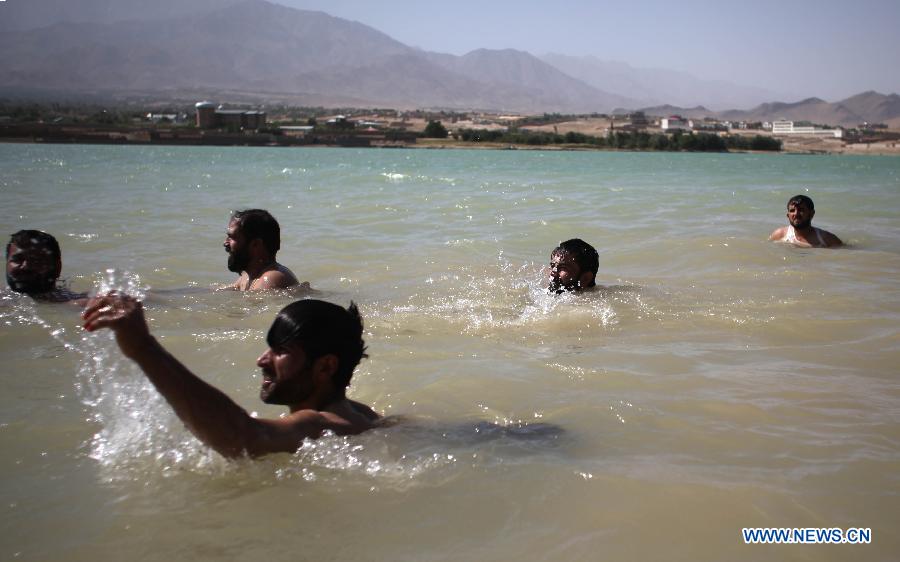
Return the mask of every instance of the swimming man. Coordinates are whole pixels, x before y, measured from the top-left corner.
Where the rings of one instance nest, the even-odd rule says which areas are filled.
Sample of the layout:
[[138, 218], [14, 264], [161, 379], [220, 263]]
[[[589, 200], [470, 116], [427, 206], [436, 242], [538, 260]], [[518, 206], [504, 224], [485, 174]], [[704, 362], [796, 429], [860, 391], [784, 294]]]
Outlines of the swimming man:
[[196, 376], [174, 357], [150, 334], [140, 302], [129, 296], [111, 293], [91, 300], [83, 313], [85, 331], [112, 328], [123, 354], [137, 363], [149, 379], [195, 436], [224, 456], [232, 458], [246, 455], [252, 457], [278, 452], [294, 453], [306, 438], [318, 438], [327, 430], [339, 435], [358, 434], [375, 426], [380, 418], [371, 408], [346, 398], [345, 392], [357, 364], [366, 354], [362, 334], [363, 324], [357, 308], [352, 302], [348, 309], [319, 300], [301, 300], [288, 305], [278, 313], [267, 334], [268, 349], [256, 360], [262, 374], [260, 397], [263, 402], [288, 406], [291, 413], [278, 419], [255, 419], [223, 393]]
[[788, 226], [778, 228], [770, 235], [769, 240], [789, 243], [804, 247], [837, 247], [844, 244], [835, 234], [812, 226], [811, 222], [815, 214], [814, 202], [810, 198], [804, 195], [796, 195], [787, 202], [787, 218], [789, 222]]
[[282, 289], [298, 285], [298, 280], [288, 268], [278, 263], [275, 258], [280, 246], [280, 226], [274, 217], [265, 210], [251, 209], [234, 212], [227, 227], [224, 247], [228, 255], [227, 268], [240, 275], [236, 282], [227, 288], [243, 291], [250, 290]]
[[579, 291], [595, 287], [595, 278], [599, 268], [599, 259], [598, 252], [589, 244], [580, 239], [575, 238], [561, 243], [551, 254], [548, 290], [557, 294], [567, 291]]
[[37, 300], [52, 302], [76, 301], [85, 298], [86, 294], [74, 293], [58, 283], [61, 272], [61, 251], [57, 240], [50, 234], [36, 230], [20, 230], [12, 235], [6, 246], [6, 276], [8, 287], [14, 291], [28, 295]]

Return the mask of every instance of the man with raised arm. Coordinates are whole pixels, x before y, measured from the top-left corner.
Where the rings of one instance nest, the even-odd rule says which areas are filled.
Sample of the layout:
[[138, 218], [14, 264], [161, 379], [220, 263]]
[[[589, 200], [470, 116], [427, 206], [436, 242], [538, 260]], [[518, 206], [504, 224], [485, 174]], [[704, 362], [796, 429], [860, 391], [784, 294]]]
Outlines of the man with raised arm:
[[279, 311], [267, 334], [268, 349], [256, 360], [263, 374], [259, 397], [266, 403], [287, 405], [291, 413], [278, 419], [256, 419], [223, 393], [195, 375], [164, 349], [149, 331], [140, 302], [129, 296], [112, 293], [92, 300], [83, 312], [84, 328], [87, 332], [108, 327], [115, 332], [116, 340], [124, 355], [136, 362], [194, 435], [224, 456], [231, 458], [245, 456], [255, 457], [276, 452], [294, 453], [306, 438], [316, 439], [328, 430], [340, 435], [358, 434], [375, 426], [380, 418], [370, 407], [346, 398], [345, 392], [357, 363], [366, 355], [362, 334], [363, 324], [357, 308], [352, 302], [348, 309], [319, 300], [299, 300]]
[[227, 227], [224, 248], [228, 255], [227, 268], [241, 276], [229, 288], [242, 291], [251, 290], [282, 289], [298, 285], [298, 280], [290, 270], [276, 261], [276, 255], [280, 247], [280, 227], [277, 221], [269, 212], [257, 208], [234, 212]]
[[575, 238], [561, 243], [551, 254], [551, 259], [549, 275], [549, 290], [558, 294], [567, 291], [579, 291], [595, 287], [595, 278], [599, 268], [599, 256], [597, 251], [589, 244], [580, 239]]
[[811, 222], [815, 214], [814, 202], [810, 198], [804, 195], [796, 195], [787, 202], [787, 218], [790, 225], [774, 230], [768, 240], [789, 243], [805, 247], [835, 247], [842, 246], [843, 242], [835, 235], [830, 232], [812, 226]]
[[29, 295], [36, 300], [52, 302], [77, 301], [86, 298], [85, 294], [72, 292], [59, 282], [62, 267], [60, 246], [57, 240], [50, 234], [36, 230], [20, 230], [12, 235], [6, 246], [6, 278], [8, 286], [13, 291]]

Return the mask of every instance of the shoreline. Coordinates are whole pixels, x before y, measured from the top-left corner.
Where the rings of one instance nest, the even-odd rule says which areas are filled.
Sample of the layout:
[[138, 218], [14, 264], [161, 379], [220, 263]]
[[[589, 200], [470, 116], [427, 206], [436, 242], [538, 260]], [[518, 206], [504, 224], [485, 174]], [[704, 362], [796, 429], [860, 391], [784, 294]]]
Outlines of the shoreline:
[[759, 154], [808, 155], [845, 155], [900, 156], [900, 147], [894, 142], [848, 144], [804, 138], [784, 139], [784, 148], [780, 151], [730, 150], [724, 151], [674, 151], [625, 149], [573, 144], [541, 145], [489, 142], [472, 142], [444, 139], [425, 138], [415, 139], [411, 142], [401, 141], [389, 141], [367, 136], [351, 136], [329, 139], [336, 142], [321, 142], [317, 139], [311, 142], [292, 137], [275, 139], [273, 135], [218, 134], [205, 137], [195, 134], [181, 138], [165, 135], [161, 138], [153, 138], [145, 130], [92, 132], [88, 135], [63, 134], [47, 137], [3, 135], [0, 130], [0, 144], [63, 144], [149, 146], [215, 146], [291, 148], [298, 147], [363, 148], [402, 148], [432, 150], [451, 149], [474, 150], [574, 151], [670, 153]]

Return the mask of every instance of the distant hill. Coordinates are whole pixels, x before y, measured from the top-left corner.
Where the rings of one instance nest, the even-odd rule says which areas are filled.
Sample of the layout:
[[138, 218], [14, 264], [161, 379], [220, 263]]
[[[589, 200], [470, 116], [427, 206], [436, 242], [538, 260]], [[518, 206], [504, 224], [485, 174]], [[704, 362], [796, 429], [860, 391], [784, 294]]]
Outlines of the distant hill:
[[[864, 122], [875, 123], [884, 123], [893, 128], [900, 128], [900, 97], [896, 94], [885, 95], [870, 91], [837, 102], [831, 103], [815, 97], [792, 103], [776, 102], [763, 103], [750, 110], [740, 110], [712, 111], [702, 106], [688, 108], [669, 105], [652, 106], [640, 109], [649, 116], [659, 116], [678, 115], [693, 119], [708, 117], [734, 121], [771, 121], [782, 118], [797, 121], [809, 121], [814, 123], [835, 126], [854, 127]], [[625, 113], [625, 109], [616, 109], [615, 113]]]
[[900, 95], [894, 94], [886, 96], [873, 91], [868, 91], [840, 101], [840, 104], [856, 115], [863, 116], [868, 122], [884, 122], [900, 118]]
[[701, 119], [705, 117], [717, 117], [718, 113], [702, 106], [698, 106], [691, 108], [684, 108], [666, 104], [661, 106], [646, 107], [641, 109], [646, 115], [663, 117], [667, 116], [676, 115], [692, 119]]
[[45, 27], [59, 23], [112, 23], [131, 20], [152, 20], [169, 19], [208, 11], [234, 3], [240, 0], [156, 0], [149, 2], [142, 0], [10, 0], [0, 3], [0, 31], [21, 31]]
[[0, 58], [0, 73], [6, 86], [28, 86], [68, 90], [91, 89], [164, 90], [182, 87], [249, 88], [277, 91], [301, 88], [301, 74], [337, 67], [366, 66], [381, 63], [392, 56], [410, 54], [412, 49], [373, 29], [319, 12], [304, 12], [258, 0], [250, 0], [222, 7], [210, 12], [159, 21], [131, 21], [114, 24], [80, 23], [60, 23], [41, 29], [0, 34], [0, 48], [7, 56]]
[[541, 60], [578, 79], [596, 88], [639, 100], [641, 105], [672, 104], [678, 106], [702, 105], [717, 109], [750, 107], [779, 96], [777, 93], [761, 88], [739, 85], [724, 81], [699, 79], [687, 73], [663, 69], [635, 68], [625, 63], [612, 61], [605, 61], [593, 56], [578, 57], [551, 53], [540, 56]]
[[447, 70], [480, 82], [506, 85], [511, 90], [524, 88], [534, 97], [537, 107], [549, 107], [548, 102], [557, 98], [572, 112], [608, 111], [618, 105], [634, 105], [635, 100], [594, 88], [585, 83], [566, 74], [526, 52], [510, 49], [498, 50], [478, 49], [460, 57], [451, 55], [430, 53], [425, 56]]
[[478, 50], [463, 57], [432, 54], [413, 49], [368, 26], [317, 12], [298, 10], [262, 0], [243, 0], [203, 11], [204, 0], [188, 0], [192, 14], [166, 19], [145, 19], [107, 23], [59, 23], [36, 29], [0, 33], [0, 91], [38, 90], [68, 92], [126, 91], [130, 92], [241, 91], [278, 94], [297, 103], [327, 99], [354, 100], [360, 105], [500, 110], [527, 112], [576, 112], [607, 111], [617, 104], [629, 104], [629, 99], [599, 91], [522, 52]]
[[[261, 0], [19, 0], [0, 2], [0, 95], [10, 96], [73, 99], [116, 97], [190, 100], [204, 97], [224, 101], [284, 102], [299, 105], [416, 108], [505, 111], [525, 113], [607, 113], [618, 107], [623, 113], [641, 107], [650, 115], [680, 114], [689, 117], [717, 116], [728, 119], [770, 121], [781, 117], [825, 124], [852, 126], [865, 121], [900, 125], [900, 96], [866, 92], [833, 104], [815, 97], [795, 103], [757, 103], [777, 98], [764, 90], [696, 78], [673, 71], [635, 68], [590, 57], [547, 55], [541, 59], [523, 51], [478, 49], [460, 57], [414, 49], [369, 26], [319, 12], [300, 10]], [[754, 109], [713, 112], [724, 105]]]
[[896, 94], [886, 95], [869, 91], [837, 102], [831, 103], [815, 97], [792, 103], [775, 102], [762, 104], [748, 111], [727, 111], [719, 113], [720, 118], [735, 120], [770, 121], [782, 118], [798, 121], [810, 121], [814, 123], [850, 127], [856, 126], [864, 122], [877, 123], [884, 123], [900, 117], [900, 97]]

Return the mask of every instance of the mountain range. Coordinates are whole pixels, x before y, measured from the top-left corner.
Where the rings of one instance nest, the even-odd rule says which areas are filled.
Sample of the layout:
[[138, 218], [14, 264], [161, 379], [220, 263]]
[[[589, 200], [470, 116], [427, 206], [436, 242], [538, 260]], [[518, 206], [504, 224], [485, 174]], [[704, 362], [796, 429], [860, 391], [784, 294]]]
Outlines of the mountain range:
[[478, 50], [461, 57], [431, 53], [407, 46], [370, 27], [319, 12], [299, 10], [260, 0], [242, 0], [207, 10], [206, 0], [183, 0], [183, 5], [194, 5], [196, 10], [166, 19], [145, 18], [110, 22], [58, 22], [42, 27], [0, 33], [0, 79], [4, 91], [133, 92], [176, 95], [180, 92], [202, 92], [214, 98], [221, 91], [263, 93], [271, 98], [302, 104], [327, 100], [344, 105], [492, 110], [581, 112], [606, 111], [617, 105], [633, 105], [632, 100], [599, 90], [571, 77], [526, 52]]
[[830, 103], [818, 98], [811, 98], [794, 103], [764, 103], [748, 111], [729, 111], [720, 113], [720, 117], [727, 119], [735, 119], [759, 121], [781, 118], [844, 126], [855, 126], [865, 122], [886, 124], [894, 128], [900, 128], [900, 97], [896, 94], [885, 95], [872, 91], [867, 91], [837, 102]]
[[742, 86], [719, 80], [701, 80], [687, 73], [664, 69], [635, 68], [623, 62], [605, 61], [593, 56], [579, 57], [550, 53], [539, 58], [569, 75], [595, 87], [606, 89], [640, 101], [645, 105], [670, 104], [677, 106], [701, 105], [713, 109], [721, 109], [752, 106], [766, 100], [776, 99], [786, 94], [761, 88]]
[[[658, 69], [640, 69], [591, 57], [573, 57], [552, 54], [538, 57], [523, 51], [478, 49], [462, 56], [430, 52], [410, 47], [369, 26], [319, 12], [300, 10], [262, 0], [157, 0], [152, 4], [139, 0], [32, 0], [0, 4], [0, 95], [55, 95], [142, 96], [184, 100], [205, 97], [225, 101], [266, 101], [308, 105], [478, 110], [529, 113], [591, 113], [671, 103], [676, 114], [680, 105], [701, 105], [690, 112], [704, 113], [708, 108], [749, 107], [777, 96], [763, 89], [696, 79], [688, 74]], [[868, 93], [833, 104], [815, 98], [792, 104], [765, 103], [742, 113], [753, 120], [772, 115], [835, 124], [890, 120], [900, 116], [896, 97]]]

